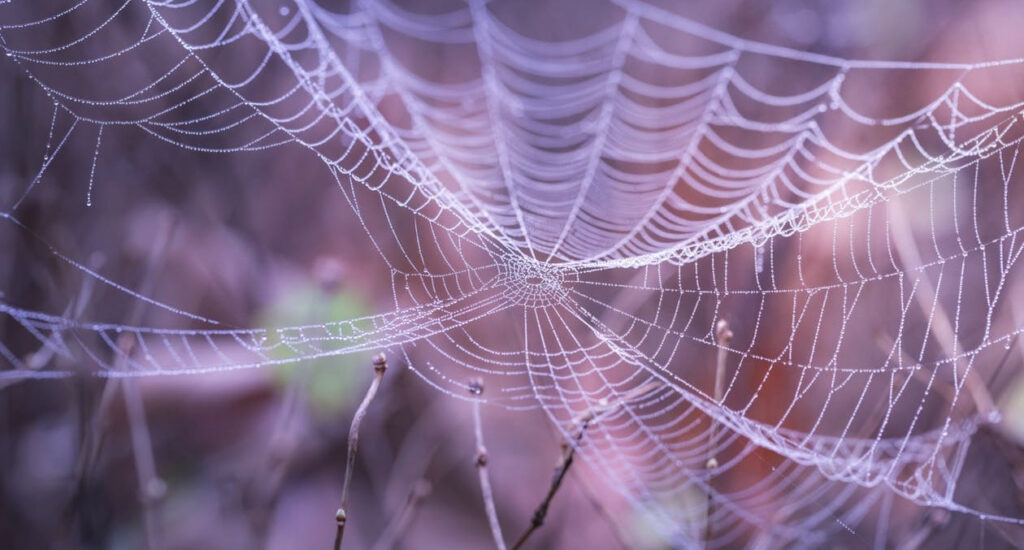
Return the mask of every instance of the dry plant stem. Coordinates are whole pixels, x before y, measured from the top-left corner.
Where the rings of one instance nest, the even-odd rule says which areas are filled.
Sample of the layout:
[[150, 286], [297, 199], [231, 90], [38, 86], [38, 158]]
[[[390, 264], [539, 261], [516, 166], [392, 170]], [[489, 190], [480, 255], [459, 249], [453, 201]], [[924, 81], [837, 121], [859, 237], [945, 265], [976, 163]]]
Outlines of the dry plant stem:
[[432, 486], [426, 478], [420, 478], [415, 482], [398, 514], [388, 524], [382, 537], [373, 545], [373, 550], [381, 550], [394, 548], [418, 512], [423, 501], [432, 491]]
[[[158, 546], [156, 531], [156, 505], [163, 498], [165, 491], [165, 484], [157, 475], [155, 460], [142, 397], [133, 379], [127, 378], [121, 382], [122, 393], [129, 422], [130, 437], [137, 476], [142, 510], [142, 520], [146, 541], [146, 545], [149, 550], [156, 550]], [[145, 272], [139, 291], [145, 295], [150, 294], [166, 249], [175, 225], [173, 220], [161, 226], [147, 261]], [[118, 355], [115, 361], [117, 371], [124, 371], [128, 360], [134, 349], [136, 342], [132, 333], [123, 333], [117, 340]], [[143, 315], [143, 303], [137, 301], [128, 319], [130, 325], [139, 325]]]
[[[938, 301], [937, 293], [931, 281], [921, 269], [922, 263], [921, 256], [902, 206], [896, 199], [888, 202], [889, 221], [895, 247], [907, 271], [919, 271], [919, 278], [915, 295], [921, 313], [927, 318], [932, 317], [930, 332], [942, 348], [943, 352], [953, 363], [955, 375], [959, 375], [962, 362], [958, 358], [960, 347], [957, 337], [946, 311]], [[983, 381], [975, 370], [969, 368], [965, 373], [964, 385], [970, 394], [976, 408], [983, 417], [992, 418], [996, 412], [995, 404]]]
[[511, 550], [519, 550], [534, 532], [542, 526], [553, 498], [561, 486], [573, 463], [576, 450], [590, 424], [596, 418], [592, 412], [584, 416], [576, 435], [572, 438], [572, 442], [563, 444], [562, 456], [556, 469], [547, 493], [539, 506], [535, 509], [529, 526], [513, 545]]
[[437, 451], [437, 446], [430, 450], [425, 462], [424, 470], [414, 483], [408, 493], [401, 509], [394, 515], [385, 528], [380, 538], [374, 544], [371, 550], [382, 550], [395, 548], [419, 510], [422, 503], [429, 495], [433, 489], [432, 485], [426, 476], [426, 470]]
[[150, 434], [145, 418], [145, 410], [141, 395], [135, 385], [135, 380], [126, 379], [122, 381], [122, 389], [128, 415], [131, 435], [131, 441], [141, 499], [144, 528], [147, 548], [153, 550], [157, 549], [157, 539], [155, 531], [155, 504], [164, 494], [164, 483], [157, 475]]
[[[79, 499], [84, 492], [88, 474], [95, 459], [101, 444], [95, 440], [102, 434], [100, 421], [105, 415], [113, 398], [114, 386], [104, 382], [99, 405], [92, 410], [87, 409], [83, 398], [79, 397], [77, 405], [79, 409], [78, 429], [82, 439], [77, 455], [74, 468], [75, 487], [74, 492], [68, 502], [71, 512], [80, 509]], [[72, 319], [78, 320], [84, 312], [90, 300], [96, 280], [90, 277], [84, 280], [73, 309], [69, 306], [72, 313]], [[41, 349], [30, 355], [30, 367], [38, 365], [42, 369], [52, 358], [52, 354], [48, 357], [40, 357]], [[90, 257], [88, 268], [93, 271], [98, 271], [102, 262], [102, 256], [95, 252]], [[0, 389], [6, 386], [0, 383]]]
[[[27, 355], [21, 367], [30, 370], [39, 370], [45, 367], [57, 354], [58, 345], [53, 345], [54, 341], [58, 339], [58, 333], [55, 333], [41, 343], [39, 349]], [[65, 309], [62, 315], [72, 320], [79, 320], [90, 300], [96, 284], [96, 279], [87, 276], [83, 281], [77, 296]], [[91, 271], [97, 271], [102, 264], [102, 255], [94, 252], [90, 257], [87, 265]], [[13, 380], [0, 381], [0, 389], [17, 382]], [[6, 321], [6, 316], [4, 322], [0, 322], [0, 331]], [[0, 343], [0, 351], [6, 348]]]
[[[391, 519], [372, 546], [372, 550], [400, 549], [402, 540], [433, 490], [431, 477], [444, 478], [447, 470], [437, 466], [446, 465], [449, 469], [462, 462], [461, 458], [456, 463], [452, 453], [443, 452], [452, 448], [445, 439], [446, 433], [438, 433], [433, 427], [441, 401], [434, 401], [416, 419], [404, 436], [394, 456], [386, 466], [389, 473], [386, 486], [380, 491], [385, 508], [392, 509], [389, 496], [400, 486], [404, 488], [404, 499], [399, 504], [397, 512], [388, 513]], [[403, 472], [416, 472], [415, 476], [404, 476]], [[438, 456], [442, 460], [435, 461]]]
[[248, 514], [254, 539], [266, 545], [271, 515], [279, 498], [281, 486], [298, 443], [297, 437], [293, 437], [293, 423], [300, 407], [301, 395], [308, 382], [308, 370], [303, 370], [299, 380], [290, 383], [277, 417], [273, 431], [269, 439], [266, 464], [265, 468], [257, 474], [251, 485], [256, 503], [252, 512]]
[[580, 474], [577, 468], [575, 476], [581, 490], [585, 497], [591, 505], [605, 521], [619, 544], [624, 549], [629, 549], [637, 546], [628, 542], [630, 538], [623, 530], [619, 523], [612, 514], [600, 501], [589, 486], [585, 476]]
[[[515, 543], [513, 550], [519, 549], [526, 541], [543, 523], [552, 499], [560, 487], [574, 460], [575, 451], [590, 425], [599, 421], [602, 416], [633, 400], [638, 399], [662, 387], [662, 382], [648, 382], [632, 389], [613, 401], [602, 399], [598, 404], [573, 420], [573, 425], [578, 427], [572, 444], [563, 444], [562, 453], [548, 492], [545, 498], [535, 511], [531, 521], [531, 525]], [[630, 547], [619, 527], [600, 503], [583, 484], [585, 494], [597, 510], [602, 513], [611, 526], [620, 543], [626, 548]]]
[[921, 525], [906, 536], [902, 542], [897, 546], [897, 550], [916, 550], [923, 547], [923, 545], [932, 534], [946, 525], [949, 520], [949, 514], [945, 510], [937, 509], [927, 515]]
[[337, 550], [341, 548], [347, 517], [347, 506], [349, 486], [353, 472], [355, 457], [357, 449], [359, 428], [380, 385], [384, 374], [387, 368], [386, 357], [382, 352], [373, 359], [374, 377], [363, 400], [356, 411], [351, 424], [348, 439], [347, 457], [340, 506], [336, 513], [337, 530], [333, 548]]
[[[923, 369], [912, 369], [910, 375], [923, 384], [931, 383], [933, 388], [942, 395], [951, 406], [955, 403], [955, 394], [956, 390], [952, 385], [945, 381], [937, 378], [932, 382], [930, 372]], [[876, 339], [880, 350], [887, 353], [896, 346], [896, 342], [887, 334], [877, 334]], [[912, 365], [917, 363], [918, 361], [901, 348], [899, 351], [902, 361], [906, 364]], [[878, 415], [884, 416], [884, 410], [880, 410], [876, 411]]]
[[[728, 324], [723, 318], [716, 323], [715, 332], [717, 347], [717, 351], [714, 390], [714, 401], [721, 406], [723, 400], [725, 371], [728, 350], [733, 334]], [[708, 477], [708, 492], [707, 501], [705, 543], [709, 542], [713, 537], [713, 528], [712, 517], [715, 511], [713, 476]], [[705, 468], [709, 471], [718, 468], [718, 462], [714, 452], [719, 425], [717, 421], [712, 418], [708, 441], [708, 457]]]
[[[475, 463], [479, 478], [489, 526], [497, 549], [502, 550], [506, 548], [495, 506], [487, 465], [488, 457], [483, 437], [482, 422], [480, 411], [480, 398], [473, 401], [474, 432], [477, 449]], [[469, 386], [469, 390], [472, 395], [479, 397], [483, 392], [483, 383], [479, 381], [472, 381]]]

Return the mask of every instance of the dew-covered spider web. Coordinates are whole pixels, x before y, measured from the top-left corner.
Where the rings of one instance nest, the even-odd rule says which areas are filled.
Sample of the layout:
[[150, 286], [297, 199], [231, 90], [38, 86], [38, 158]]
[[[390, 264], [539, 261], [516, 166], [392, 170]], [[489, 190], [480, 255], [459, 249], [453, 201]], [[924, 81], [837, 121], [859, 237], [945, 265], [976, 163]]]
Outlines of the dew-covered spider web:
[[51, 355], [74, 358], [76, 370], [29, 361], [0, 340], [0, 380], [88, 374], [112, 377], [205, 373], [387, 349], [440, 391], [467, 398], [467, 379], [483, 376], [489, 402], [513, 408], [541, 408], [570, 441], [590, 416], [579, 451], [601, 479], [649, 517], [654, 527], [672, 546], [815, 546], [838, 534], [869, 546], [890, 543], [889, 520], [905, 509], [944, 510], [1004, 529], [1017, 529], [1024, 515], [1019, 505], [963, 498], [961, 476], [978, 436], [1002, 423], [993, 396], [1001, 375], [1019, 363], [1016, 339], [1024, 329], [1019, 303], [1024, 201], [1020, 187], [1024, 59], [923, 63], [850, 60], [743, 39], [700, 23], [675, 7], [629, 0], [546, 19], [513, 2], [452, 2], [414, 9], [383, 0], [344, 4], [306, 0], [81, 0], [68, 4], [0, 5], [0, 42], [7, 54], [54, 102], [45, 152], [34, 180], [21, 182], [2, 215], [6, 225], [19, 228], [22, 202], [45, 186], [47, 169], [70, 139], [95, 140], [94, 153], [80, 160], [81, 192], [68, 200], [87, 209], [108, 151], [102, 145], [110, 134], [130, 127], [195, 153], [243, 154], [290, 146], [325, 166], [350, 208], [337, 214], [361, 220], [363, 240], [379, 252], [380, 285], [390, 285], [394, 308], [376, 315], [293, 327], [232, 328], [169, 305], [89, 267], [74, 251], [51, 246], [53, 259], [181, 321], [173, 328], [90, 322], [69, 313], [26, 310], [10, 291], [0, 298], [0, 311]]

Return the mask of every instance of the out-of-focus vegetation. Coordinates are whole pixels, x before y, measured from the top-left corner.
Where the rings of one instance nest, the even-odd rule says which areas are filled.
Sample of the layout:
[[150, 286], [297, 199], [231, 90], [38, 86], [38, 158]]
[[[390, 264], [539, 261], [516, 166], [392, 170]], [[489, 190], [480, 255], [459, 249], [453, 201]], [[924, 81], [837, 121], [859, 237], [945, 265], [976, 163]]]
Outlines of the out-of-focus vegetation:
[[[335, 417], [355, 405], [369, 380], [371, 374], [365, 367], [366, 359], [362, 356], [345, 355], [338, 357], [320, 358], [298, 364], [284, 364], [273, 367], [274, 380], [283, 389], [291, 385], [299, 386], [308, 396], [310, 406], [322, 418]], [[294, 287], [286, 289], [258, 315], [260, 326], [274, 327], [285, 326], [300, 326], [317, 323], [324, 319], [353, 319], [366, 316], [371, 313], [364, 301], [355, 293], [337, 285], [309, 283], [300, 283]], [[278, 356], [287, 357], [287, 353], [279, 352]]]

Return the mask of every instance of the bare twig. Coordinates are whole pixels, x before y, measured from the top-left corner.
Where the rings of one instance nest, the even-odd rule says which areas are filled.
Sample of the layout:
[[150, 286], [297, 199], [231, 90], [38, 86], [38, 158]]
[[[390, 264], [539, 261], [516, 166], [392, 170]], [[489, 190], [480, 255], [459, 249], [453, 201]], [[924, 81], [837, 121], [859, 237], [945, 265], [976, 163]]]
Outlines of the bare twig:
[[[569, 440], [563, 442], [560, 456], [547, 492], [544, 498], [532, 515], [530, 524], [512, 546], [512, 550], [519, 550], [534, 532], [542, 526], [546, 518], [551, 503], [569, 472], [575, 458], [575, 453], [590, 426], [598, 421], [602, 416], [635, 399], [642, 397], [663, 386], [660, 382], [649, 382], [636, 387], [613, 401], [602, 399], [593, 407], [574, 419], [575, 433]], [[591, 501], [600, 512], [607, 513], [593, 498]], [[623, 542], [623, 538], [618, 531], [618, 526], [612, 523], [618, 537]], [[498, 543], [499, 548], [504, 548], [503, 543]]]
[[630, 537], [624, 532], [622, 527], [612, 514], [602, 503], [597, 495], [596, 496], [588, 483], [586, 476], [581, 474], [577, 468], [574, 475], [579, 483], [581, 491], [590, 504], [598, 513], [609, 527], [612, 533], [621, 547], [627, 549], [637, 546], [630, 543]]
[[725, 366], [727, 358], [728, 347], [733, 337], [733, 333], [729, 327], [728, 323], [725, 319], [721, 319], [716, 323], [715, 332], [717, 345], [716, 370], [714, 392], [715, 401], [720, 405], [723, 397], [724, 389]]
[[505, 550], [506, 547], [497, 515], [487, 465], [488, 457], [483, 437], [482, 423], [480, 411], [480, 397], [484, 390], [483, 382], [477, 379], [469, 383], [469, 392], [478, 398], [473, 401], [473, 414], [475, 439], [477, 447], [475, 463], [479, 478], [490, 530], [494, 539], [496, 548], [500, 550]]
[[928, 513], [921, 524], [913, 531], [907, 534], [898, 546], [898, 550], [915, 550], [921, 547], [933, 533], [947, 525], [950, 517], [949, 511], [937, 508]]
[[347, 504], [349, 487], [353, 471], [358, 442], [358, 434], [360, 425], [367, 412], [369, 405], [373, 399], [381, 383], [384, 374], [387, 368], [386, 356], [382, 352], [373, 359], [374, 377], [363, 400], [356, 411], [351, 424], [348, 439], [348, 447], [340, 507], [336, 513], [337, 529], [333, 549], [340, 550], [347, 518]]
[[286, 394], [278, 412], [268, 446], [265, 467], [255, 474], [248, 489], [251, 493], [252, 503], [252, 511], [249, 515], [249, 521], [254, 540], [259, 541], [266, 547], [268, 540], [268, 531], [270, 524], [270, 517], [280, 497], [281, 488], [293, 456], [298, 446], [298, 439], [295, 435], [295, 419], [304, 401], [303, 394], [308, 384], [309, 370], [303, 369], [299, 379], [290, 381]]
[[[951, 407], [955, 404], [956, 398], [956, 388], [950, 383], [937, 377], [933, 380], [931, 374], [923, 368], [915, 368], [910, 370], [910, 375], [926, 386], [928, 384], [945, 398]], [[881, 332], [876, 333], [876, 340], [880, 349], [884, 352], [894, 349], [897, 345], [896, 341], [889, 335]], [[898, 351], [904, 364], [913, 365], [920, 362], [908, 354], [901, 345]], [[884, 408], [880, 408], [875, 412], [879, 417], [884, 417]], [[901, 384], [905, 379], [905, 375], [899, 375], [899, 371], [895, 371]]]
[[[150, 550], [155, 550], [158, 546], [155, 530], [156, 516], [155, 504], [161, 500], [166, 492], [166, 485], [157, 475], [154, 455], [143, 401], [134, 379], [127, 378], [120, 382], [129, 423], [130, 437], [140, 495], [142, 522], [146, 540], [146, 547]], [[117, 342], [123, 358], [130, 356], [134, 343], [134, 338], [125, 332]]]
[[579, 423], [579, 427], [571, 442], [563, 442], [561, 457], [557, 465], [549, 488], [544, 498], [532, 515], [530, 524], [512, 547], [512, 550], [519, 550], [534, 532], [542, 526], [553, 498], [560, 488], [573, 463], [576, 451], [585, 434], [587, 429], [597, 416], [592, 411], [584, 415]]
[[[154, 550], [158, 549], [158, 538], [156, 534], [156, 505], [166, 494], [166, 484], [157, 474], [156, 466], [151, 437], [146, 419], [144, 402], [135, 381], [129, 377], [121, 381], [121, 389], [129, 424], [129, 432], [139, 487], [143, 525], [147, 549]], [[148, 296], [154, 285], [169, 242], [176, 224], [173, 219], [161, 226], [146, 262], [145, 273], [138, 292]], [[117, 341], [117, 353], [115, 371], [124, 371], [136, 344], [136, 340], [132, 333], [121, 333]], [[127, 320], [133, 326], [141, 323], [144, 310], [143, 302], [137, 301]]]
[[[68, 502], [69, 509], [65, 512], [70, 516], [78, 514], [82, 507], [79, 502], [84, 498], [89, 472], [101, 445], [97, 440], [102, 438], [101, 420], [105, 417], [113, 398], [116, 386], [104, 381], [100, 402], [97, 407], [88, 410], [84, 396], [80, 396], [78, 400], [79, 411], [78, 418], [78, 428], [81, 439], [74, 467], [75, 488]], [[82, 286], [73, 306], [69, 305], [65, 312], [70, 314], [72, 319], [79, 319], [89, 304], [96, 279], [87, 276], [83, 281]], [[43, 355], [43, 347], [28, 356], [26, 364], [34, 368], [44, 368], [54, 356], [50, 354]], [[90, 257], [88, 266], [91, 271], [98, 271], [104, 258], [100, 252], [94, 252]], [[79, 389], [85, 394], [85, 388], [80, 385]], [[0, 383], [0, 388], [6, 387]]]
[[[960, 344], [949, 317], [945, 309], [938, 300], [936, 289], [930, 279], [921, 267], [923, 264], [919, 250], [902, 206], [899, 201], [888, 202], [889, 219], [895, 247], [904, 266], [907, 271], [918, 271], [919, 277], [915, 297], [922, 315], [933, 320], [929, 324], [930, 332], [939, 344], [947, 358], [953, 362], [954, 375], [959, 375], [963, 361], [959, 359]], [[985, 384], [975, 369], [968, 366], [965, 370], [963, 383], [970, 395], [978, 412], [985, 418], [990, 420], [996, 417], [997, 411], [994, 401]]]
[[593, 407], [574, 420], [574, 425], [580, 425], [583, 421], [588, 419], [591, 424], [599, 420], [603, 416], [613, 411], [629, 402], [640, 398], [664, 386], [663, 382], [657, 381], [651, 381], [635, 387], [621, 396], [612, 401], [603, 398], [598, 402], [597, 406]]
[[[733, 337], [733, 333], [730, 329], [728, 323], [725, 319], [721, 319], [716, 323], [715, 332], [717, 348], [716, 366], [714, 388], [714, 401], [721, 406], [723, 398], [725, 370], [728, 350], [728, 346]], [[715, 509], [713, 481], [714, 475], [709, 475], [708, 482], [705, 541], [709, 542], [713, 535], [713, 526], [712, 519]], [[706, 464], [706, 468], [709, 472], [718, 468], [718, 462], [714, 451], [719, 427], [718, 422], [712, 418], [708, 441], [708, 458]]]
[[418, 512], [420, 505], [433, 489], [431, 483], [424, 477], [420, 477], [412, 486], [401, 509], [387, 526], [381, 537], [373, 546], [373, 550], [381, 550], [395, 548], [395, 544], [401, 537]]
[[[42, 370], [56, 355], [60, 345], [54, 345], [57, 340], [64, 336], [60, 331], [54, 331], [49, 337], [41, 341], [38, 349], [26, 356], [20, 368], [31, 370]], [[96, 279], [91, 277], [85, 277], [82, 282], [81, 288], [77, 295], [65, 309], [62, 316], [72, 320], [79, 319], [90, 302], [96, 283]], [[90, 255], [88, 266], [90, 270], [97, 272], [105, 259], [103, 253], [95, 252]], [[6, 387], [18, 379], [0, 383], [0, 388]], [[2, 318], [5, 322], [7, 316]], [[0, 328], [2, 328], [2, 322], [0, 322]]]

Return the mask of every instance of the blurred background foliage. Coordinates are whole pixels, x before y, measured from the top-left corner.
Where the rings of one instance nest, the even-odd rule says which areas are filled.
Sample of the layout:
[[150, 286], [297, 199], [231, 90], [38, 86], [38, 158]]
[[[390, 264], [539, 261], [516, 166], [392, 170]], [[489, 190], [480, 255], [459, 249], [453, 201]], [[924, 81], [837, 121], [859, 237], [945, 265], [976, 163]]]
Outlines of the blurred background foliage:
[[[299, 364], [289, 363], [273, 366], [274, 378], [282, 391], [292, 385], [297, 385], [305, 392], [310, 406], [319, 418], [335, 418], [341, 413], [357, 404], [369, 382], [370, 372], [365, 369], [365, 357], [345, 355], [338, 357], [321, 358]], [[259, 327], [301, 326], [318, 323], [325, 319], [353, 319], [369, 316], [372, 312], [358, 294], [343, 287], [337, 283], [317, 284], [313, 282], [300, 282], [295, 287], [286, 289], [257, 316]], [[287, 354], [278, 350], [277, 355], [284, 358]]]

